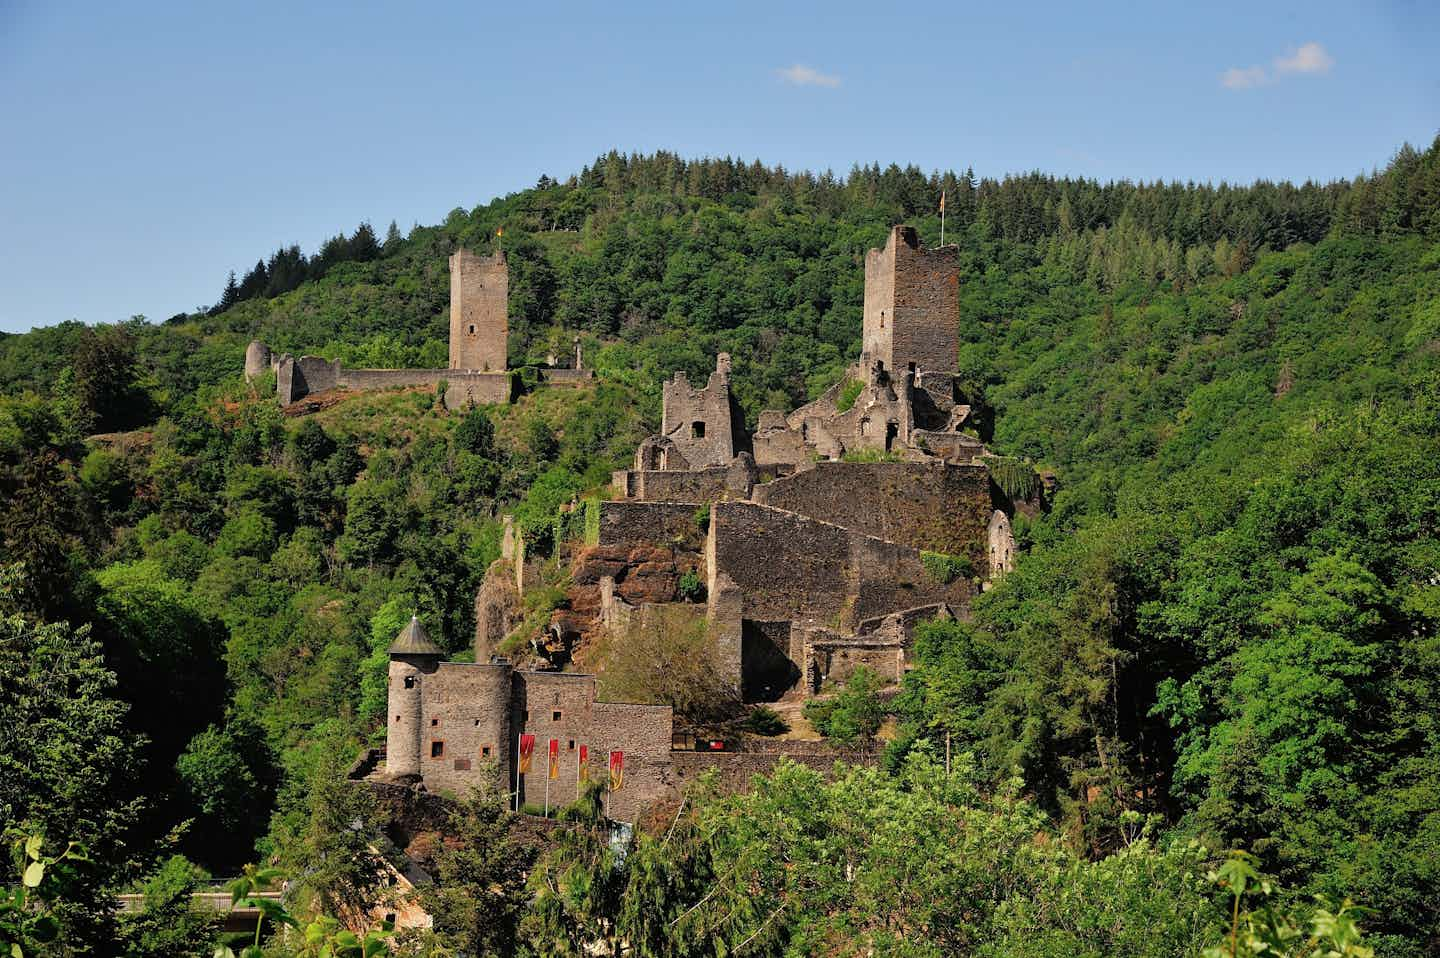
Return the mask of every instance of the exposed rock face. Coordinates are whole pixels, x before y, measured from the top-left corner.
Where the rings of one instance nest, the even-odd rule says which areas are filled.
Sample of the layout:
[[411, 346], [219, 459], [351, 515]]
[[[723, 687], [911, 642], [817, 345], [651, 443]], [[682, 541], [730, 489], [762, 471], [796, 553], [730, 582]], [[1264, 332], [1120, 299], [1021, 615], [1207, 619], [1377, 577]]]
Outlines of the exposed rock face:
[[523, 616], [522, 602], [510, 563], [503, 558], [493, 563], [488, 569], [475, 598], [475, 613], [476, 627], [474, 643], [475, 662], [487, 662], [503, 639], [518, 626]]

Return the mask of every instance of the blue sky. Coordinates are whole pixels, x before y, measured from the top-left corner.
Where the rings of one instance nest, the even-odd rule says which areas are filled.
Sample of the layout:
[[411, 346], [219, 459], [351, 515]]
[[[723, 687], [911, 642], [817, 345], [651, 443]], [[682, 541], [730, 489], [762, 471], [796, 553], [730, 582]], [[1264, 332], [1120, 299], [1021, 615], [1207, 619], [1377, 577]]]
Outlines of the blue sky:
[[1048, 3], [737, 3], [719, 4], [415, 3], [81, 4], [0, 0], [0, 331], [71, 320], [107, 322], [142, 313], [154, 320], [216, 300], [228, 270], [242, 271], [281, 244], [298, 243], [310, 253], [328, 236], [369, 219], [381, 232], [392, 218], [404, 228], [533, 184], [541, 173], [563, 178], [608, 149], [723, 155], [843, 173], [857, 162], [914, 163], [925, 169], [973, 167], [982, 176], [1037, 169], [1109, 179], [1254, 180], [1346, 177], [1382, 165], [1403, 140], [1425, 146], [1440, 129], [1440, 6], [1432, 2], [1112, 4]]

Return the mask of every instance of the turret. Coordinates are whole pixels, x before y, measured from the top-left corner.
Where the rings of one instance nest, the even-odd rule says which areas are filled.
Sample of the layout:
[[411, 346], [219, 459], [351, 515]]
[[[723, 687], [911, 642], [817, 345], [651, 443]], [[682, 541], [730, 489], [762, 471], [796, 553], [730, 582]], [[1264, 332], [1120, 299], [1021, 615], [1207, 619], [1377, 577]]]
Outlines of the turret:
[[445, 654], [428, 636], [416, 617], [412, 616], [411, 621], [403, 628], [389, 648], [387, 738], [386, 771], [391, 777], [420, 775], [424, 678], [436, 671]]

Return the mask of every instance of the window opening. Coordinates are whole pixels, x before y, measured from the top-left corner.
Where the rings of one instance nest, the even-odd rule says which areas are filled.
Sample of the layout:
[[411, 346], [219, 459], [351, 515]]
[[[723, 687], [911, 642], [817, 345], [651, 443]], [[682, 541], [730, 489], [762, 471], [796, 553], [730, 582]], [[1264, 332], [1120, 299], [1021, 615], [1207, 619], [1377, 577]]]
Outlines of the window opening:
[[552, 721], [560, 721], [562, 717], [562, 713], [559, 709], [552, 712]]
[[444, 742], [441, 740], [432, 740], [430, 752], [432, 758], [438, 758], [443, 757], [444, 749]]
[[702, 421], [696, 421], [692, 423], [692, 438], [697, 439], [705, 438], [705, 423]]

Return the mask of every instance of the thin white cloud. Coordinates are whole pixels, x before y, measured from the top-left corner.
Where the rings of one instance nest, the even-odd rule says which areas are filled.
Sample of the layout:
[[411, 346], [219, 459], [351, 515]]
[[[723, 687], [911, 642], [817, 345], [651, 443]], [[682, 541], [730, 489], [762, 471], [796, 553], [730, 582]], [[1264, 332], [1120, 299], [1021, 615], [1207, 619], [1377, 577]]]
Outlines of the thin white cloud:
[[1263, 84], [1269, 80], [1264, 68], [1256, 66], [1245, 68], [1232, 68], [1225, 71], [1221, 76], [1221, 84], [1231, 90], [1245, 89]]
[[1275, 67], [1277, 74], [1286, 74], [1295, 73], [1310, 74], [1314, 73], [1323, 74], [1328, 72], [1335, 62], [1333, 58], [1319, 42], [1309, 42], [1294, 50], [1289, 56], [1276, 58]]
[[1287, 55], [1274, 57], [1271, 70], [1257, 64], [1245, 68], [1233, 67], [1220, 74], [1221, 85], [1230, 90], [1243, 90], [1275, 82], [1286, 76], [1297, 75], [1315, 75], [1328, 73], [1335, 61], [1321, 43], [1311, 41], [1291, 50]]
[[840, 77], [836, 75], [823, 73], [811, 67], [798, 63], [779, 70], [777, 74], [783, 81], [796, 86], [817, 86], [831, 88], [838, 87], [841, 82]]

